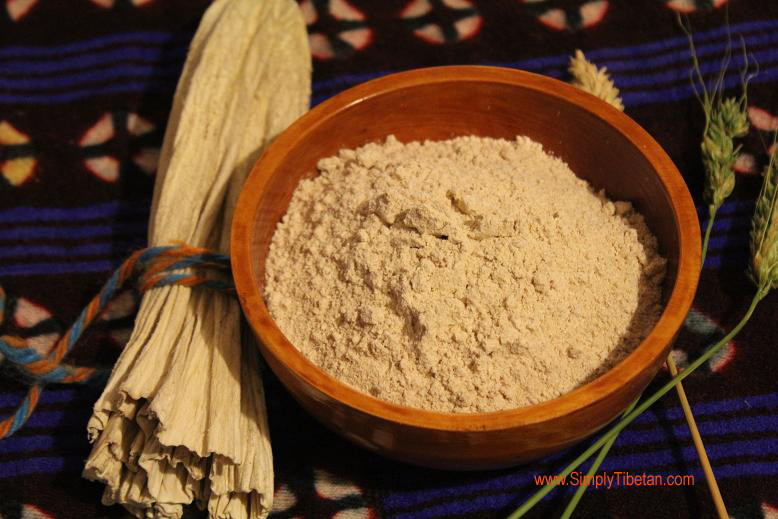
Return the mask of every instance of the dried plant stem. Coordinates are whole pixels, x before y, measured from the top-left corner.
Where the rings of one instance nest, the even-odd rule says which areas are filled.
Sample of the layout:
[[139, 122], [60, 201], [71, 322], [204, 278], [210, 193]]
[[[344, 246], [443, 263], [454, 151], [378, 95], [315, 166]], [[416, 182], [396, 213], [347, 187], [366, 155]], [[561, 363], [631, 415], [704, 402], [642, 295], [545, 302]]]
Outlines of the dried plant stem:
[[[717, 512], [720, 519], [728, 519], [729, 517], [719, 489], [694, 417], [684, 390], [683, 386], [679, 383], [676, 388], [678, 395], [690, 432], [704, 474]], [[672, 376], [676, 376], [678, 371], [671, 354], [667, 359], [667, 366]]]
[[707, 223], [702, 247], [701, 262], [701, 268], [704, 268], [705, 259], [707, 254], [709, 241], [718, 208], [710, 204], [709, 209], [709, 218]]
[[[680, 382], [676, 388], [683, 412], [708, 486], [715, 506], [720, 519], [728, 519], [729, 517], [706, 451], [683, 386]], [[709, 240], [718, 208], [713, 205], [709, 205], [709, 217], [706, 227], [701, 258], [701, 266], [704, 266], [705, 259], [708, 249]], [[671, 353], [666, 360], [668, 369], [673, 377], [679, 374]]]
[[535, 493], [530, 498], [508, 517], [508, 519], [516, 519], [522, 517], [543, 498], [554, 489], [559, 479], [566, 477], [625, 428], [682, 380], [691, 374], [719, 351], [730, 341], [734, 338], [750, 319], [757, 305], [768, 292], [770, 286], [760, 286], [743, 318], [726, 336], [716, 343], [708, 347], [702, 355], [690, 364], [688, 368], [675, 376], [658, 390], [641, 403], [638, 407], [622, 418], [615, 425], [568, 465], [554, 478]]

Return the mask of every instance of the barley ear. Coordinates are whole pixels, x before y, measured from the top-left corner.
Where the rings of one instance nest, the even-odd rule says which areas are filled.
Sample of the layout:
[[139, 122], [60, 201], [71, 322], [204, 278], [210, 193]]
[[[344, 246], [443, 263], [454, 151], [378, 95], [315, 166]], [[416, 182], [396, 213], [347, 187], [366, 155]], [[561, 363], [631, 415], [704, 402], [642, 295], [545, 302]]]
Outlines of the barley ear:
[[750, 272], [750, 278], [764, 294], [772, 288], [778, 288], [778, 162], [773, 154], [765, 170], [763, 185], [757, 199], [752, 223], [751, 238], [751, 252], [752, 258]]
[[745, 109], [738, 100], [731, 98], [715, 102], [706, 111], [706, 127], [701, 145], [702, 158], [706, 177], [704, 192], [705, 199], [714, 209], [718, 209], [734, 189], [735, 182], [734, 165], [737, 159], [739, 148], [734, 145], [733, 138], [744, 135], [748, 130], [748, 122]]
[[[747, 114], [747, 90], [748, 84], [758, 71], [758, 63], [748, 55], [742, 36], [741, 45], [743, 56], [743, 65], [740, 71], [742, 93], [740, 97], [723, 98], [723, 94], [726, 72], [730, 62], [732, 51], [731, 36], [727, 30], [727, 45], [718, 73], [710, 89], [704, 80], [688, 20], [684, 21], [679, 14], [678, 19], [679, 25], [687, 37], [692, 63], [690, 74], [691, 86], [703, 109], [705, 120], [701, 149], [705, 172], [704, 198], [709, 203], [709, 213], [713, 216], [734, 189], [735, 181], [734, 166], [740, 150], [740, 146], [735, 146], [733, 139], [744, 136], [748, 133], [749, 125]], [[751, 73], [751, 62], [756, 65], [755, 70]]]
[[605, 67], [599, 68], [595, 65], [587, 60], [584, 54], [581, 50], [576, 50], [575, 56], [571, 57], [569, 65], [569, 71], [573, 77], [572, 84], [610, 104], [619, 110], [623, 111], [624, 107], [618, 90], [611, 79]]

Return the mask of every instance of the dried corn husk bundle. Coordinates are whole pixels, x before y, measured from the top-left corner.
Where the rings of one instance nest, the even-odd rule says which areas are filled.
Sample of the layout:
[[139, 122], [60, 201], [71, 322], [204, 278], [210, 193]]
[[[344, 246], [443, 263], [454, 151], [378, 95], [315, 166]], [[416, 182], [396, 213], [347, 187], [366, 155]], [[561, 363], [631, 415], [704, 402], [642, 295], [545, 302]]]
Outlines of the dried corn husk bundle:
[[[120, 503], [138, 517], [182, 517], [182, 506], [194, 501], [214, 518], [262, 517], [270, 510], [273, 492], [272, 460], [256, 349], [247, 333], [241, 336], [239, 303], [226, 295], [180, 287], [158, 288], [144, 295], [131, 339], [118, 360], [88, 424], [89, 437], [94, 444], [84, 470], [84, 477], [105, 482], [104, 504]], [[230, 219], [240, 188], [263, 147], [309, 107], [311, 66], [304, 22], [294, 0], [216, 0], [207, 10], [192, 43], [174, 99], [156, 182], [148, 244], [163, 245], [178, 242], [228, 252]]]

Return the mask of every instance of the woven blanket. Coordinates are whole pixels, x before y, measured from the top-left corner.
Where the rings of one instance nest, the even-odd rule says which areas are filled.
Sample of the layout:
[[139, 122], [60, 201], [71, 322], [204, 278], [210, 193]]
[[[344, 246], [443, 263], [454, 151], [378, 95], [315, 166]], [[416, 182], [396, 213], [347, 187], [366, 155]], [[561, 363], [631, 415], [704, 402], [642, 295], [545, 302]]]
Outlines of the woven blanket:
[[[2, 332], [28, 336], [39, 351], [46, 352], [123, 258], [144, 244], [155, 168], [173, 93], [191, 37], [208, 2], [201, 0], [6, 0], [0, 4], [0, 284], [8, 295]], [[726, 52], [730, 25], [735, 49], [724, 83], [728, 93], [739, 93], [740, 37], [760, 67], [749, 87], [748, 108], [752, 126], [737, 164], [737, 189], [719, 212], [695, 304], [674, 348], [680, 366], [740, 319], [754, 291], [746, 275], [749, 225], [774, 129], [778, 129], [778, 2], [762, 0], [397, 0], [301, 0], [314, 59], [313, 104], [318, 103], [344, 89], [374, 77], [415, 67], [450, 64], [487, 64], [522, 69], [566, 80], [568, 58], [578, 47], [599, 66], [607, 66], [623, 96], [626, 111], [664, 147], [683, 174], [706, 222], [701, 195], [703, 173], [699, 149], [704, 116], [688, 80], [691, 62], [687, 42], [677, 22], [677, 12], [686, 13], [694, 31], [703, 75], [714, 79]], [[505, 470], [459, 473], [422, 469], [384, 459], [331, 434], [299, 408], [268, 369], [264, 371], [276, 471], [275, 517], [401, 518], [504, 517], [538, 488], [535, 476], [555, 473], [586, 445], [523, 466]], [[739, 337], [684, 382], [722, 492], [732, 518], [778, 518], [778, 294], [771, 294]], [[125, 517], [124, 509], [100, 505], [101, 486], [79, 477], [89, 448], [84, 427], [101, 384], [49, 387], [27, 425], [11, 438], [0, 441], [0, 518]], [[694, 483], [675, 486], [617, 485], [588, 489], [577, 511], [577, 517], [714, 517], [714, 509], [675, 393], [671, 392], [620, 436], [601, 470], [616, 473], [694, 476]], [[131, 331], [137, 298], [130, 290], [119, 297], [71, 355], [76, 363], [110, 367]], [[25, 382], [7, 367], [1, 367], [0, 414], [11, 411], [22, 396]], [[534, 517], [558, 516], [575, 489], [569, 486], [556, 490], [529, 514]], [[651, 387], [668, 378], [663, 371]]]

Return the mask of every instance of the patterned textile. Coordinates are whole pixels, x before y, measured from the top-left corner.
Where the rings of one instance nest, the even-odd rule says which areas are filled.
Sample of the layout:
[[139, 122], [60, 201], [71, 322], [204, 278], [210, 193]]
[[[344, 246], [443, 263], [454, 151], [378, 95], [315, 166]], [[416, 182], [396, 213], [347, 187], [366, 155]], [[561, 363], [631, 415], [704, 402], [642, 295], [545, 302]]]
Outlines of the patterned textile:
[[[8, 295], [3, 332], [29, 337], [44, 354], [129, 252], [144, 245], [153, 178], [167, 114], [188, 43], [207, 4], [205, 0], [6, 0], [0, 4], [0, 283]], [[704, 118], [689, 83], [690, 55], [675, 13], [687, 13], [694, 29], [703, 73], [712, 79], [727, 47], [726, 19], [761, 67], [752, 83], [748, 101], [752, 130], [743, 143], [735, 192], [719, 213], [695, 305], [674, 351], [681, 365], [740, 318], [754, 292], [744, 273], [751, 213], [774, 130], [778, 129], [778, 2], [758, 0], [645, 0], [641, 2], [582, 0], [301, 0], [314, 58], [314, 104], [359, 82], [395, 71], [422, 66], [471, 63], [502, 65], [567, 80], [566, 63], [577, 47], [599, 66], [607, 66], [623, 96], [626, 112], [655, 137], [677, 163], [699, 204], [703, 174], [698, 146]], [[537, 488], [533, 476], [555, 472], [582, 447], [521, 467], [498, 471], [461, 473], [426, 470], [386, 460], [336, 437], [303, 412], [266, 369], [265, 380], [277, 475], [274, 517], [402, 518], [503, 517]], [[778, 518], [778, 359], [778, 295], [772, 293], [740, 336], [685, 384], [725, 500], [733, 518]], [[84, 387], [49, 386], [26, 427], [0, 444], [0, 518], [125, 517], [122, 508], [100, 506], [101, 486], [79, 478], [89, 448], [84, 426], [101, 388], [96, 384]], [[672, 392], [622, 434], [601, 469], [612, 472], [695, 475], [692, 486], [590, 488], [579, 506], [577, 517], [713, 517], [714, 511], [677, 399]], [[80, 364], [110, 367], [131, 329], [137, 296], [125, 291], [71, 355]], [[8, 413], [23, 395], [24, 381], [1, 367], [0, 411]], [[534, 518], [559, 515], [574, 488], [556, 490], [533, 511]], [[735, 52], [724, 85], [737, 93], [740, 54]]]

